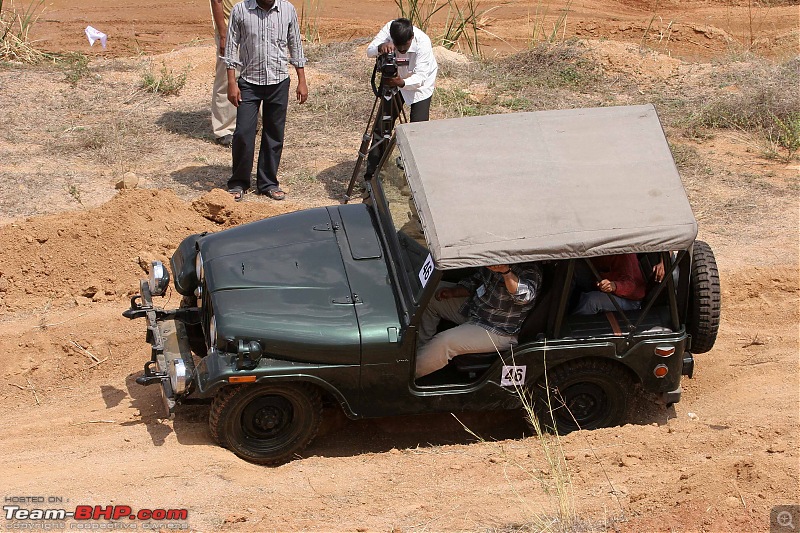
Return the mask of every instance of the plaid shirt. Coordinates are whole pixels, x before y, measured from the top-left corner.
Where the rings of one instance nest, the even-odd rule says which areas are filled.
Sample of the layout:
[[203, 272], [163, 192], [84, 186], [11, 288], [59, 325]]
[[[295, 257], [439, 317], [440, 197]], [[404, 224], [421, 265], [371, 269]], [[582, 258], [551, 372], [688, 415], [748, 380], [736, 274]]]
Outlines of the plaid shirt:
[[472, 295], [460, 310], [462, 314], [468, 317], [468, 321], [499, 335], [514, 336], [518, 334], [525, 317], [534, 305], [542, 280], [542, 274], [539, 266], [533, 263], [510, 265], [511, 270], [519, 279], [518, 288], [515, 294], [510, 294], [501, 275], [486, 268], [480, 268], [474, 275], [458, 283], [471, 291]]
[[276, 0], [271, 8], [267, 11], [258, 6], [256, 0], [244, 0], [234, 6], [231, 11], [224, 58], [228, 69], [240, 68], [241, 78], [250, 83], [258, 85], [271, 85], [279, 83], [288, 78], [288, 62], [301, 69], [306, 64], [301, 41], [296, 10], [287, 0]]

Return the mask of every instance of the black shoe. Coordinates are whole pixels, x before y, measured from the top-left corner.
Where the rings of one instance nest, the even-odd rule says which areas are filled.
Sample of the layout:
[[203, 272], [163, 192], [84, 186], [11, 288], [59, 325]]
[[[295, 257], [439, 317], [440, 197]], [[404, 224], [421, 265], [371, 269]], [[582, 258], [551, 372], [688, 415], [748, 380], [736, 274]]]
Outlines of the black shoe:
[[220, 145], [227, 148], [231, 147], [233, 138], [234, 137], [230, 134], [220, 137], [216, 138], [215, 142]]

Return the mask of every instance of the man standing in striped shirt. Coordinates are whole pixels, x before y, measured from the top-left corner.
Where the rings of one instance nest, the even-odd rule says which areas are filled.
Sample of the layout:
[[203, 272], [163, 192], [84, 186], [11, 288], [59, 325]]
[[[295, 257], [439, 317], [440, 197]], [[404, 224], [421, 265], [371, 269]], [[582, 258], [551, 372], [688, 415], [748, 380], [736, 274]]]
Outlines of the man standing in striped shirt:
[[[278, 184], [277, 173], [283, 146], [290, 80], [288, 69], [289, 62], [295, 67], [298, 78], [296, 96], [299, 103], [305, 103], [308, 93], [304, 71], [306, 60], [303, 53], [296, 10], [288, 0], [243, 0], [231, 10], [225, 53], [228, 79], [228, 98], [237, 108], [236, 128], [233, 135], [232, 154], [233, 166], [232, 175], [228, 182], [228, 190], [238, 202], [250, 187], [259, 107], [263, 104], [262, 119], [263, 130], [256, 175], [256, 192], [282, 201], [286, 196]], [[240, 68], [240, 77], [236, 79], [236, 67]]]

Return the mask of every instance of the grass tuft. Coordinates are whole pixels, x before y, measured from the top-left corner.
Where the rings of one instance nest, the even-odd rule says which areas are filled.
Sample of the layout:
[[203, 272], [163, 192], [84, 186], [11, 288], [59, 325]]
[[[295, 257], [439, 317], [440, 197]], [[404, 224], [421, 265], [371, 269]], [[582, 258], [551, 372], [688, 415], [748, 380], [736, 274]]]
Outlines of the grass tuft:
[[693, 136], [698, 128], [713, 128], [732, 129], [756, 134], [763, 139], [766, 155], [780, 151], [784, 152], [787, 160], [794, 158], [800, 148], [800, 92], [795, 89], [800, 86], [800, 59], [796, 58], [783, 64], [773, 64], [761, 59], [735, 64], [714, 80], [723, 89], [710, 96], [704, 95], [687, 122], [686, 129]]
[[181, 89], [185, 86], [190, 66], [187, 66], [181, 73], [177, 73], [172, 69], [168, 69], [165, 63], [162, 63], [162, 67], [158, 75], [149, 68], [143, 75], [141, 83], [141, 87], [147, 91], [165, 96], [172, 95], [178, 95]]
[[29, 38], [29, 31], [38, 20], [43, 10], [44, 0], [34, 0], [23, 10], [16, 10], [12, 1], [8, 1], [8, 5], [4, 6], [4, 1], [0, 0], [0, 60], [30, 64], [39, 62], [48, 56], [36, 48]]
[[319, 15], [321, 8], [321, 0], [304, 0], [301, 8], [299, 24], [301, 33], [304, 39], [308, 43], [320, 43], [321, 39], [319, 29]]

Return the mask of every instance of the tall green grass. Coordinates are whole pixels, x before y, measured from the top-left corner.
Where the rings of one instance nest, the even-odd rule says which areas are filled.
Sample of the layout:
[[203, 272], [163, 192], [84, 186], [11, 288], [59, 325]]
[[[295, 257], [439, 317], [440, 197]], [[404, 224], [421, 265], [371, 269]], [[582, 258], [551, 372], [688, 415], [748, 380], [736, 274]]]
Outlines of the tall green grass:
[[307, 43], [317, 43], [321, 42], [321, 38], [319, 30], [319, 15], [321, 8], [321, 0], [304, 0], [301, 9], [299, 22], [301, 33]]
[[41, 60], [46, 57], [44, 53], [35, 48], [29, 38], [29, 33], [31, 29], [38, 20], [43, 10], [44, 0], [32, 0], [28, 6], [21, 10], [17, 10], [11, 0], [6, 6], [3, 0], [0, 0], [0, 60], [27, 63], [33, 63]]
[[564, 40], [566, 36], [567, 19], [571, 9], [572, 0], [567, 0], [565, 4], [557, 11], [551, 27], [547, 27], [547, 21], [550, 16], [550, 7], [538, 0], [533, 17], [531, 21], [532, 27], [530, 41], [530, 46], [535, 46], [539, 43], [543, 42], [554, 43], [560, 40]]
[[[497, 8], [497, 6], [485, 9], [481, 8], [481, 0], [395, 0], [401, 16], [408, 19], [416, 26], [429, 35], [434, 45], [439, 45], [449, 49], [459, 48], [464, 52], [476, 57], [481, 57], [480, 36], [482, 32], [492, 35], [482, 27], [482, 21], [487, 14]], [[447, 7], [443, 28], [438, 33], [434, 33], [439, 26], [435, 24], [434, 16]]]

